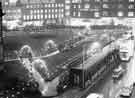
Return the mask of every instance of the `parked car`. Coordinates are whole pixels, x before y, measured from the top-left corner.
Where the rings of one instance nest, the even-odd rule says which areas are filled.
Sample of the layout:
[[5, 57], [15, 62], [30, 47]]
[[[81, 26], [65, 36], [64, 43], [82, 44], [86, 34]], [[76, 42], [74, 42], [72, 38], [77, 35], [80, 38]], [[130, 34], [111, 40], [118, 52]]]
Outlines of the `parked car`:
[[126, 86], [121, 88], [120, 90], [120, 94], [118, 95], [121, 97], [130, 97], [132, 95], [133, 89], [133, 85], [129, 85], [131, 86]]
[[119, 78], [124, 74], [125, 70], [122, 66], [123, 65], [119, 65], [118, 67], [113, 70], [113, 74], [112, 75], [113, 79], [118, 79]]
[[105, 95], [96, 93], [92, 93], [90, 94], [85, 98], [104, 98], [104, 96]]

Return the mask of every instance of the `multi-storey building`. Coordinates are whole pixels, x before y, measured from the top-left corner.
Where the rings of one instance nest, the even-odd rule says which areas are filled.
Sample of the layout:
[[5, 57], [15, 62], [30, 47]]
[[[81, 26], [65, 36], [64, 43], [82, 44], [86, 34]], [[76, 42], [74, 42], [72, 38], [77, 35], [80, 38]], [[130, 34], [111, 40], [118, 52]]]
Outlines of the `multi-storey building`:
[[2, 6], [8, 6], [9, 4], [9, 0], [2, 0]]
[[6, 13], [3, 18], [4, 20], [9, 21], [16, 20], [20, 20], [22, 16], [22, 13], [21, 6], [17, 6], [15, 2], [14, 3], [10, 3], [9, 0], [2, 0], [3, 10], [4, 13]]
[[2, 7], [4, 8], [4, 12], [7, 14], [3, 17], [4, 19], [5, 20], [14, 20], [21, 19], [22, 13], [21, 12], [21, 8], [20, 7], [9, 5], [11, 6]]
[[135, 5], [135, 0], [71, 0], [71, 9], [70, 11], [71, 17], [78, 18], [93, 18], [108, 17], [134, 17], [135, 15], [135, 8], [134, 3]]
[[100, 14], [101, 8], [101, 0], [70, 0], [72, 1], [71, 8], [71, 15], [72, 17], [81, 18], [95, 18], [96, 17], [97, 18], [101, 16]]
[[37, 25], [37, 22], [41, 23], [45, 22], [46, 23], [62, 23], [65, 16], [65, 0], [30, 0], [26, 2], [22, 2], [23, 4], [23, 21], [27, 23], [29, 22], [30, 23], [36, 22]]

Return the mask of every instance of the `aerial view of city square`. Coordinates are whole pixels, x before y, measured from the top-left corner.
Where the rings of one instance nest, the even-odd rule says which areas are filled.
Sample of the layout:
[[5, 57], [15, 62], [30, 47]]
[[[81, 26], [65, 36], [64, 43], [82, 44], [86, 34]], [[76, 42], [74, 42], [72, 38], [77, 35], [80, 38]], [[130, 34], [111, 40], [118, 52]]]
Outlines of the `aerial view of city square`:
[[135, 98], [135, 28], [135, 0], [0, 0], [0, 98]]

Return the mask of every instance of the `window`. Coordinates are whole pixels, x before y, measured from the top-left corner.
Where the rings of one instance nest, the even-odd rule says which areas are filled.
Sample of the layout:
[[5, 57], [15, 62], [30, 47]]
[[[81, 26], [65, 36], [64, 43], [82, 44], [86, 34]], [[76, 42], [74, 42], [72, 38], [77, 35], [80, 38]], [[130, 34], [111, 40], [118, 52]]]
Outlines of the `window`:
[[70, 0], [66, 0], [65, 3], [70, 3]]
[[99, 17], [100, 16], [99, 12], [95, 12], [94, 15], [95, 17]]
[[59, 13], [58, 17], [61, 18], [61, 15]]
[[103, 11], [103, 16], [108, 16], [108, 12], [107, 11]]
[[85, 2], [89, 2], [91, 0], [84, 0]]
[[33, 15], [30, 16], [31, 20], [33, 19]]
[[55, 9], [55, 12], [57, 12], [57, 9]]
[[34, 19], [36, 19], [36, 15], [34, 15]]
[[51, 11], [49, 8], [48, 12], [50, 13]]
[[103, 0], [103, 2], [108, 2], [110, 0]]
[[54, 7], [54, 4], [52, 4], [52, 7]]
[[54, 18], [54, 14], [52, 14], [52, 18]]
[[16, 11], [19, 13], [21, 13], [21, 10], [19, 9]]
[[134, 2], [134, 0], [129, 0], [129, 2]]
[[27, 5], [26, 8], [29, 8], [29, 5]]
[[33, 10], [32, 11], [31, 9], [30, 14], [33, 14]]
[[61, 4], [61, 7], [64, 7], [64, 4]]
[[70, 12], [68, 11], [64, 14], [67, 16], [71, 15], [70, 14]]
[[23, 19], [26, 20], [26, 16], [24, 14]]
[[90, 5], [89, 4], [85, 4], [84, 7], [85, 9], [89, 9], [90, 7]]
[[58, 7], [61, 7], [61, 4], [58, 4]]
[[57, 18], [57, 14], [55, 14], [55, 18]]
[[64, 9], [61, 9], [61, 12], [64, 12]]
[[37, 13], [39, 13], [39, 10], [37, 10]]
[[120, 17], [123, 16], [124, 13], [121, 11], [120, 11], [116, 14]]
[[123, 8], [124, 7], [121, 3], [120, 5], [119, 3], [118, 8]]
[[48, 18], [52, 18], [51, 17], [49, 13]]
[[41, 5], [37, 4], [37, 8], [41, 7], [39, 6]]
[[34, 10], [34, 13], [36, 13], [36, 10]]
[[52, 13], [54, 13], [54, 9], [52, 9]]
[[73, 12], [73, 16], [77, 15], [75, 14], [77, 13]]
[[47, 18], [47, 14], [45, 14], [45, 18]]
[[131, 4], [127, 7], [130, 9], [134, 9], [134, 5], [132, 4]]
[[55, 7], [57, 7], [57, 4], [55, 4]]
[[65, 6], [65, 9], [68, 10], [70, 9], [70, 6], [66, 5], [68, 6]]
[[41, 14], [40, 18], [43, 19], [43, 14]]
[[100, 2], [102, 0], [95, 0], [95, 2]]
[[81, 3], [81, 0], [72, 0], [72, 3]]
[[62, 19], [64, 16], [62, 13], [61, 15]]
[[106, 4], [103, 4], [103, 8], [108, 8], [110, 7]]
[[37, 18], [38, 19], [40, 19], [40, 15], [38, 13]]
[[44, 7], [47, 7], [47, 4], [45, 4]]
[[27, 15], [27, 20], [29, 20], [29, 15]]
[[78, 17], [80, 17], [81, 16], [79, 11], [78, 13]]
[[48, 7], [50, 7], [50, 4], [48, 4]]
[[78, 8], [81, 8], [81, 5], [78, 5]]
[[47, 13], [47, 9], [45, 9], [45, 13]]
[[43, 13], [43, 9], [41, 9], [41, 13]]
[[134, 12], [128, 12], [128, 16], [134, 16]]
[[61, 12], [61, 9], [59, 9], [59, 12]]
[[33, 8], [33, 5], [31, 5], [31, 8]]
[[76, 5], [73, 5], [74, 10], [76, 7]]

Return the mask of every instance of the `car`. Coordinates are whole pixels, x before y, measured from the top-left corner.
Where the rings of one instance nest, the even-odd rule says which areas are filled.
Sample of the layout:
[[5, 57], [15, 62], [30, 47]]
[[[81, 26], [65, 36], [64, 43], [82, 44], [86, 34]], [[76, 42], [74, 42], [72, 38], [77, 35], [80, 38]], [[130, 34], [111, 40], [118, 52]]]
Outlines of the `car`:
[[126, 69], [123, 69], [122, 65], [119, 65], [118, 67], [113, 70], [113, 74], [112, 75], [113, 79], [118, 79], [119, 78], [124, 74], [125, 70]]
[[104, 96], [105, 95], [96, 93], [92, 93], [90, 94], [85, 98], [104, 98]]
[[130, 97], [132, 95], [133, 89], [133, 85], [129, 85], [131, 86], [125, 86], [120, 89], [120, 95], [119, 93], [120, 97]]

